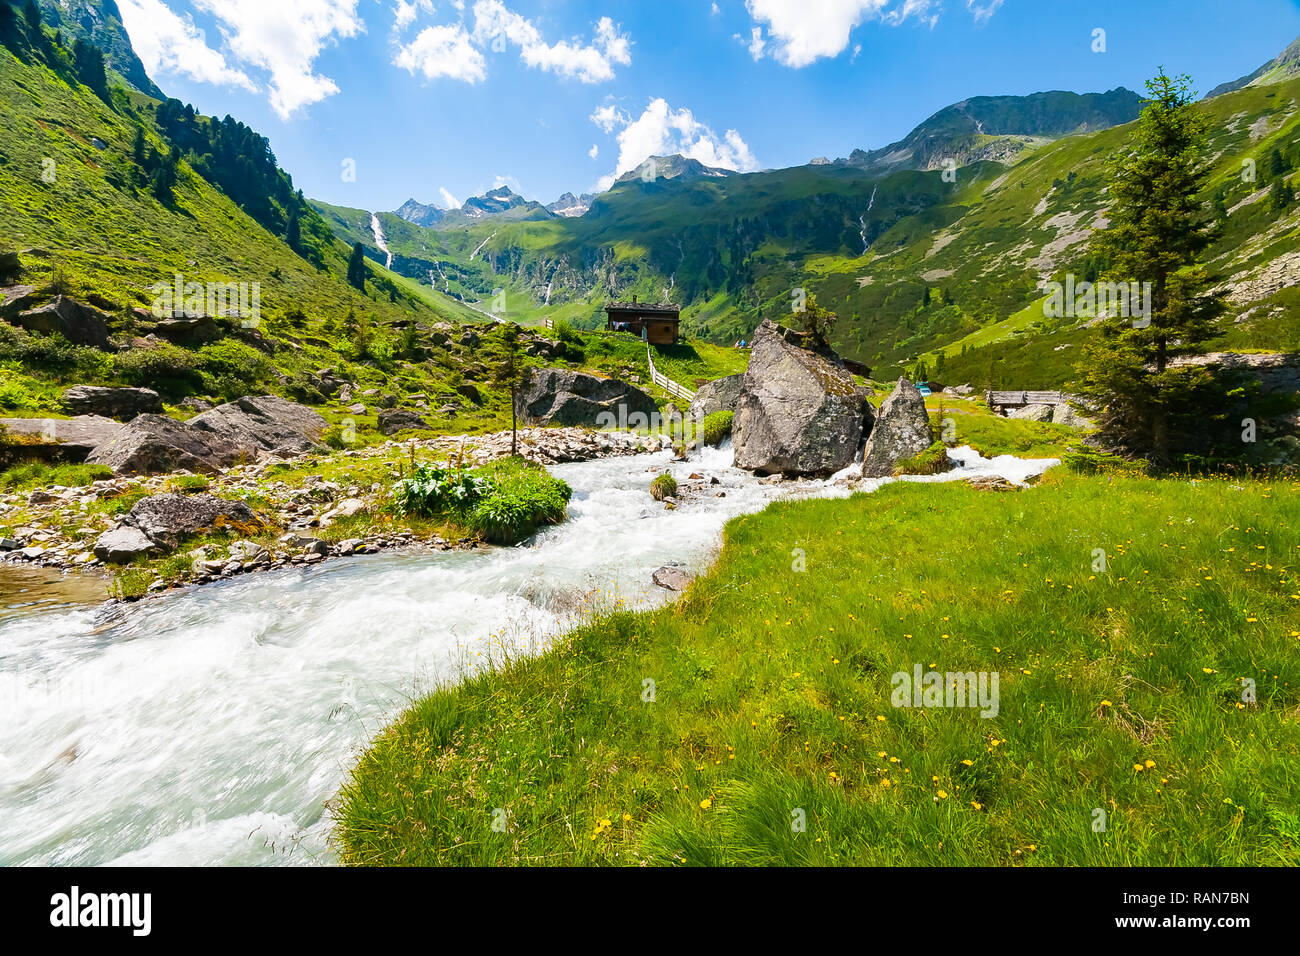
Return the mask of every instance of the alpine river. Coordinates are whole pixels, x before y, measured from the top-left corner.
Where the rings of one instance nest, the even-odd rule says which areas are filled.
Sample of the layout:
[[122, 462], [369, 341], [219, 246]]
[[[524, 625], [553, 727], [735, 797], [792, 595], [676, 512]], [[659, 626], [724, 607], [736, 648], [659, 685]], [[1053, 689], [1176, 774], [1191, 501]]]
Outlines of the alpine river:
[[[493, 652], [535, 653], [584, 615], [614, 606], [649, 607], [666, 597], [649, 579], [659, 565], [706, 566], [728, 518], [759, 510], [777, 497], [848, 495], [831, 481], [765, 484], [731, 466], [730, 448], [710, 451], [687, 463], [669, 463], [669, 452], [554, 467], [575, 490], [567, 521], [519, 547], [464, 552], [387, 554], [257, 574], [126, 605], [93, 604], [83, 588], [42, 603], [16, 593], [15, 572], [0, 567], [0, 865], [97, 865], [332, 864], [330, 802], [360, 751], [414, 695], [484, 665]], [[935, 481], [996, 474], [1017, 482], [1047, 469], [1054, 460], [982, 459], [966, 448], [951, 452], [963, 464], [949, 475], [906, 480]], [[693, 472], [721, 481], [670, 512], [648, 496], [649, 480], [667, 468], [681, 481]]]

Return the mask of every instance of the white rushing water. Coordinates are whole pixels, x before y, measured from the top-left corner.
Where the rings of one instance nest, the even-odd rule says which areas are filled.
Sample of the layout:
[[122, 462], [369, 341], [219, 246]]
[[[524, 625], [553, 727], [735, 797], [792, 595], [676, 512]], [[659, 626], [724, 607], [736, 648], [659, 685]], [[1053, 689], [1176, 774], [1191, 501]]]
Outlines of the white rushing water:
[[[326, 805], [369, 740], [419, 691], [483, 665], [491, 647], [534, 653], [586, 612], [615, 605], [650, 607], [666, 598], [649, 580], [654, 568], [674, 562], [699, 570], [708, 560], [728, 519], [783, 496], [848, 494], [831, 482], [764, 484], [730, 466], [731, 450], [710, 450], [693, 462], [670, 464], [666, 453], [554, 467], [576, 489], [568, 521], [519, 548], [428, 554], [391, 554], [264, 573], [127, 606], [44, 610], [0, 616], [0, 863], [166, 865], [332, 863]], [[645, 491], [652, 476], [667, 468], [681, 481], [694, 471], [722, 482], [668, 512]], [[989, 462], [962, 448], [963, 467], [949, 475], [907, 480], [934, 481], [994, 473], [1019, 482], [1055, 463], [1004, 458]]]
[[386, 242], [386, 237], [377, 214], [371, 213], [371, 227], [374, 240], [378, 249], [387, 255], [386, 267], [391, 269], [393, 262], [393, 255]]

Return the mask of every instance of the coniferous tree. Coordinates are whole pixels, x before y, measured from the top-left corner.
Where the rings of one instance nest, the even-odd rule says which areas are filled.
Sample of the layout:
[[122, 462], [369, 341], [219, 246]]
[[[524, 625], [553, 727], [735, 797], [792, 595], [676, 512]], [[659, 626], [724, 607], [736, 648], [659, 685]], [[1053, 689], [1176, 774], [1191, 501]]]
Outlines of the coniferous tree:
[[73, 55], [74, 71], [78, 81], [89, 88], [106, 102], [111, 102], [111, 95], [108, 88], [107, 75], [103, 53], [95, 46], [87, 41], [79, 39], [73, 43]]
[[1270, 189], [1270, 207], [1274, 213], [1281, 213], [1286, 211], [1294, 201], [1294, 192], [1290, 182], [1279, 176], [1274, 180]]
[[1171, 78], [1162, 71], [1146, 85], [1149, 95], [1128, 149], [1111, 161], [1109, 228], [1094, 237], [1092, 252], [1108, 264], [1104, 276], [1113, 282], [1150, 284], [1149, 310], [1143, 315], [1112, 318], [1101, 326], [1101, 336], [1088, 349], [1075, 390], [1100, 406], [1098, 439], [1112, 449], [1148, 459], [1155, 467], [1170, 467], [1180, 456], [1202, 452], [1215, 438], [1214, 422], [1224, 423], [1228, 410], [1223, 391], [1203, 367], [1170, 365], [1174, 356], [1196, 352], [1214, 334], [1225, 307], [1221, 295], [1210, 290], [1210, 280], [1198, 260], [1215, 238], [1216, 223], [1200, 197], [1209, 171], [1204, 158], [1207, 122], [1193, 98], [1188, 77]]
[[[287, 219], [286, 230], [286, 243], [296, 252], [300, 252], [301, 240], [301, 223], [297, 204], [293, 203], [290, 207]], [[349, 281], [351, 281], [351, 264], [349, 270]]]
[[493, 370], [493, 382], [499, 386], [509, 388], [510, 392], [512, 419], [512, 457], [518, 454], [517, 432], [518, 428], [516, 401], [517, 392], [525, 371], [519, 344], [519, 328], [511, 322], [502, 326], [502, 340], [503, 350]]
[[347, 269], [347, 281], [355, 288], [364, 292], [367, 273], [366, 260], [363, 245], [358, 241], [352, 250]]

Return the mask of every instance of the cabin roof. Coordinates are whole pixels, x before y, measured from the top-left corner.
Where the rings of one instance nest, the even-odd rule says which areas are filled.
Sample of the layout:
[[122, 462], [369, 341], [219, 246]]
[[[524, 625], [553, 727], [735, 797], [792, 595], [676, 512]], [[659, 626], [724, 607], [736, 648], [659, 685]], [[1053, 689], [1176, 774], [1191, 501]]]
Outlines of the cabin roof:
[[619, 312], [627, 312], [641, 314], [661, 314], [666, 317], [678, 317], [680, 313], [680, 307], [676, 305], [626, 302], [614, 302], [608, 304], [605, 308], [608, 313]]

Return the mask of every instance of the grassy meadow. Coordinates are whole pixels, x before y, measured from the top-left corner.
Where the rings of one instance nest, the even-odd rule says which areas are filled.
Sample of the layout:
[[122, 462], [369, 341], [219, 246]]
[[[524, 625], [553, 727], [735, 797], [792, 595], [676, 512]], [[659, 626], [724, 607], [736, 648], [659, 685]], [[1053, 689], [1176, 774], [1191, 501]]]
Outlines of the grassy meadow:
[[[1032, 490], [984, 493], [963, 484], [895, 484], [848, 500], [781, 503], [729, 524], [719, 561], [676, 604], [650, 613], [617, 613], [574, 631], [540, 657], [499, 661], [497, 669], [415, 701], [361, 759], [335, 807], [338, 845], [346, 863], [426, 865], [1297, 865], [1300, 857], [1300, 502], [1295, 481], [1174, 480], [1078, 475], [1055, 468]], [[915, 667], [943, 672], [998, 672], [999, 712], [892, 707], [892, 675]]]

